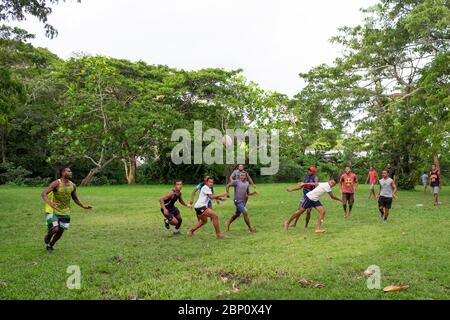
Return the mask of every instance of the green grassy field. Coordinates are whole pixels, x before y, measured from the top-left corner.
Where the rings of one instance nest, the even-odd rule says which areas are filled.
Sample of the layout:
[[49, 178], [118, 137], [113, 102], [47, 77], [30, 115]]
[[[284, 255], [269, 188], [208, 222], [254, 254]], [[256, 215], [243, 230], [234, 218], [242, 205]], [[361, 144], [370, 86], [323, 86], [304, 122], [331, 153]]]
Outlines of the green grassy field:
[[[194, 212], [180, 206], [184, 220], [183, 235], [175, 237], [163, 227], [158, 200], [171, 186], [127, 186], [80, 188], [78, 192], [82, 201], [95, 207], [91, 213], [76, 207], [72, 215], [71, 228], [56, 246], [54, 254], [48, 254], [44, 248], [43, 237], [46, 231], [39, 188], [0, 187], [0, 299], [450, 299], [450, 224], [449, 189], [445, 187], [441, 195], [442, 205], [435, 209], [432, 205], [432, 195], [419, 192], [399, 192], [399, 200], [395, 201], [389, 223], [385, 225], [380, 222], [376, 202], [367, 200], [368, 186], [362, 186], [358, 192], [352, 220], [345, 221], [340, 204], [327, 198], [323, 202], [327, 210], [324, 227], [328, 232], [324, 235], [315, 235], [313, 228], [318, 214], [313, 214], [314, 222], [306, 232], [303, 228], [304, 216], [297, 227], [285, 233], [282, 228], [283, 223], [296, 207], [301, 193], [286, 193], [287, 184], [258, 185], [259, 196], [250, 198], [248, 206], [251, 219], [258, 231], [254, 234], [249, 234], [242, 219], [235, 222], [226, 240], [215, 240], [212, 223], [208, 223], [191, 239], [184, 234], [196, 220]], [[380, 290], [369, 290], [363, 273], [371, 264], [381, 267], [381, 287], [393, 284], [407, 284], [411, 287], [403, 292], [385, 293]], [[69, 265], [79, 265], [81, 272], [81, 290], [69, 290], [66, 286]], [[232, 214], [234, 206], [231, 200], [216, 208], [222, 228]], [[302, 278], [325, 284], [324, 289], [304, 288], [297, 282]], [[191, 191], [193, 186], [184, 186], [185, 198]], [[216, 192], [224, 192], [224, 186], [216, 186]]]

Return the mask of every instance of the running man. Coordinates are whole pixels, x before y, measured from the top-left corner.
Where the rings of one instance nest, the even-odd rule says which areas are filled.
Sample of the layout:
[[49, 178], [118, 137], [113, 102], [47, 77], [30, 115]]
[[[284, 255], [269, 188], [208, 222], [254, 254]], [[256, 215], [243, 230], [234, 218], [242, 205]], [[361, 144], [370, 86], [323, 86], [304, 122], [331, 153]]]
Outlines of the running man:
[[430, 183], [429, 183], [432, 194], [433, 192], [434, 198], [434, 206], [438, 206], [439, 205], [439, 201], [438, 196], [440, 190], [441, 184], [440, 176], [440, 172], [436, 165], [434, 164], [433, 164], [429, 175], [430, 179]]
[[[305, 198], [302, 200], [300, 208], [295, 212], [292, 215], [284, 224], [284, 228], [287, 232], [291, 222], [296, 219], [304, 213], [307, 209], [311, 208], [315, 208], [319, 213], [319, 217], [316, 225], [315, 232], [318, 233], [324, 233], [325, 229], [321, 229], [321, 224], [323, 223], [325, 215], [325, 210], [319, 200], [320, 196], [326, 193], [333, 199], [337, 201], [342, 202], [342, 200], [335, 196], [332, 192], [332, 188], [337, 184], [337, 180], [334, 178], [329, 181], [325, 183], [319, 183], [319, 185], [311, 191], [307, 193]], [[302, 183], [299, 185], [302, 186]]]
[[[194, 188], [192, 192], [190, 202], [189, 200], [190, 205], [193, 205], [196, 193], [201, 190], [206, 183], [207, 179], [211, 178], [209, 177], [211, 176], [205, 176], [204, 181], [200, 183]], [[208, 208], [212, 208], [212, 202], [209, 198], [208, 204]], [[217, 198], [216, 201], [217, 205], [220, 205], [221, 203], [221, 199]], [[214, 194], [214, 190], [212, 187], [211, 190]]]
[[393, 199], [397, 199], [397, 187], [395, 181], [391, 178], [389, 176], [388, 170], [383, 170], [382, 175], [382, 179], [379, 180], [380, 189], [378, 195], [378, 200], [380, 215], [381, 220], [385, 223], [387, 222], [392, 204]]
[[[317, 171], [317, 167], [312, 167], [308, 169], [308, 171], [307, 175], [304, 179], [302, 187], [300, 187], [301, 183], [298, 184], [295, 188], [286, 190], [289, 192], [293, 192], [297, 190], [299, 190], [303, 188], [303, 198], [306, 197], [306, 194], [311, 191], [316, 187], [317, 187], [319, 183], [318, 177], [314, 175]], [[312, 208], [308, 208], [307, 211], [305, 226], [305, 230], [307, 228], [311, 218], [311, 212]], [[295, 219], [293, 224], [290, 225], [290, 227], [296, 227], [298, 220], [298, 219], [299, 218]]]
[[199, 229], [207, 223], [207, 218], [210, 218], [212, 222], [215, 229], [217, 239], [223, 239], [225, 238], [220, 231], [219, 219], [216, 213], [210, 208], [208, 208], [208, 202], [211, 198], [211, 200], [216, 199], [227, 196], [226, 192], [220, 195], [215, 195], [212, 191], [212, 189], [214, 182], [212, 178], [208, 177], [205, 184], [200, 191], [199, 197], [194, 207], [198, 218], [198, 222], [190, 229], [188, 231], [188, 236], [193, 236], [195, 231]]
[[48, 232], [44, 239], [46, 246], [46, 248], [49, 253], [53, 252], [55, 243], [63, 236], [64, 231], [68, 229], [70, 225], [71, 203], [71, 199], [80, 207], [87, 210], [92, 209], [92, 206], [82, 204], [76, 192], [76, 185], [70, 180], [72, 177], [72, 172], [69, 167], [60, 169], [60, 179], [54, 181], [40, 194], [45, 204], [46, 221], [48, 228]]
[[427, 172], [424, 172], [421, 177], [422, 184], [424, 189], [424, 192], [425, 194], [428, 186], [428, 176]]
[[373, 199], [376, 200], [375, 188], [375, 184], [377, 184], [378, 178], [378, 174], [374, 166], [371, 166], [370, 170], [369, 170], [367, 178], [365, 184], [368, 184], [370, 181], [370, 186], [369, 201], [372, 197], [373, 194]]
[[[343, 207], [345, 214], [345, 218], [350, 218], [351, 216], [353, 206], [354, 202], [354, 193], [356, 192], [358, 184], [358, 180], [357, 175], [352, 172], [350, 167], [348, 165], [345, 169], [345, 173], [341, 176], [340, 181], [341, 190]], [[348, 204], [348, 210], [347, 212], [347, 202]]]
[[256, 232], [255, 228], [251, 226], [250, 220], [248, 216], [248, 212], [246, 207], [246, 203], [248, 196], [252, 196], [257, 194], [256, 190], [255, 192], [249, 193], [249, 183], [247, 180], [247, 174], [241, 171], [239, 180], [234, 180], [226, 186], [226, 190], [227, 198], [230, 198], [229, 192], [229, 188], [234, 185], [234, 201], [236, 209], [235, 213], [227, 223], [226, 222], [227, 231], [229, 231], [231, 225], [242, 213], [244, 216], [244, 220], [250, 232]]
[[242, 164], [240, 164], [237, 169], [235, 169], [232, 173], [229, 178], [229, 182], [235, 181], [240, 179], [240, 175], [241, 173], [245, 173], [247, 177], [247, 181], [251, 184], [255, 192], [256, 190], [256, 186], [253, 180], [248, 173], [248, 172], [245, 171], [245, 166]]
[[183, 187], [183, 183], [181, 180], [177, 180], [173, 189], [160, 199], [161, 212], [164, 217], [164, 223], [165, 227], [169, 230], [171, 225], [175, 226], [175, 230], [173, 232], [174, 235], [179, 235], [182, 222], [182, 218], [179, 209], [175, 205], [178, 200], [184, 207], [191, 208], [193, 207], [189, 204], [186, 204], [182, 196], [181, 191]]

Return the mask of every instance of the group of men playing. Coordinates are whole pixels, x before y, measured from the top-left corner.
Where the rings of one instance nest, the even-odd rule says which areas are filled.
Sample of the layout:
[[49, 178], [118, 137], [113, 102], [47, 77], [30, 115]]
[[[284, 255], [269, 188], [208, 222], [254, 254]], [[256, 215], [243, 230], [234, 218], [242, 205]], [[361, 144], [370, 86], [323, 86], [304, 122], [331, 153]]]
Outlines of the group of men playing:
[[[303, 182], [300, 183], [295, 187], [286, 191], [291, 192], [303, 189], [303, 195], [299, 207], [283, 225], [286, 231], [290, 228], [296, 226], [298, 220], [303, 213], [306, 212], [306, 219], [305, 228], [307, 228], [310, 221], [312, 207], [318, 211], [319, 215], [315, 229], [315, 233], [323, 233], [326, 231], [320, 227], [324, 221], [325, 215], [325, 210], [318, 198], [327, 192], [331, 199], [341, 202], [343, 206], [344, 214], [344, 218], [350, 218], [355, 200], [354, 194], [356, 193], [358, 185], [358, 178], [356, 174], [352, 172], [351, 167], [346, 167], [345, 171], [339, 179], [333, 178], [325, 183], [320, 183], [316, 174], [318, 168], [313, 167], [309, 168], [308, 173]], [[372, 167], [368, 175], [368, 180], [371, 184], [369, 198], [373, 195], [374, 198], [378, 198], [379, 210], [382, 221], [386, 223], [392, 203], [392, 199], [396, 198], [397, 188], [394, 179], [388, 175], [395, 174], [390, 164], [387, 169], [383, 171], [382, 177], [378, 182], [378, 176], [375, 169]], [[336, 197], [331, 190], [338, 183], [340, 184], [341, 198]], [[375, 186], [378, 183], [380, 187], [377, 197], [375, 194]]]
[[[257, 195], [256, 186], [250, 176], [244, 169], [244, 165], [239, 165], [238, 169], [234, 170], [229, 178], [229, 182], [226, 187], [226, 193], [216, 195], [213, 188], [214, 180], [211, 176], [206, 176], [203, 182], [196, 186], [192, 192], [190, 202], [187, 204], [182, 197], [181, 192], [183, 186], [182, 181], [176, 181], [174, 189], [160, 199], [161, 211], [164, 216], [164, 223], [166, 228], [170, 230], [170, 225], [175, 226], [174, 236], [180, 234], [180, 228], [182, 220], [179, 210], [175, 207], [175, 203], [178, 201], [183, 205], [189, 208], [194, 208], [197, 216], [197, 223], [188, 230], [188, 235], [193, 236], [196, 231], [206, 224], [209, 218], [213, 223], [217, 239], [222, 239], [226, 237], [221, 233], [218, 216], [213, 210], [212, 201], [215, 200], [218, 205], [226, 198], [230, 197], [229, 187], [234, 187], [234, 202], [236, 210], [232, 217], [227, 221], [226, 226], [228, 232], [232, 223], [243, 214], [244, 220], [250, 232], [254, 232], [257, 230], [251, 225], [246, 206], [249, 196]], [[198, 191], [199, 195], [197, 202], [193, 205], [195, 196]], [[251, 183], [255, 191], [250, 192], [249, 188]]]
[[[227, 231], [229, 231], [231, 224], [242, 215], [250, 233], [255, 232], [255, 228], [251, 225], [247, 208], [248, 196], [257, 195], [256, 186], [253, 180], [245, 170], [244, 165], [239, 165], [229, 178], [225, 193], [219, 194], [214, 194], [214, 178], [206, 176], [203, 182], [196, 186], [192, 192], [189, 204], [182, 198], [183, 181], [176, 181], [173, 189], [160, 199], [161, 212], [164, 218], [164, 224], [167, 229], [174, 225], [173, 235], [178, 235], [183, 221], [179, 209], [175, 206], [177, 202], [188, 208], [196, 209], [197, 222], [188, 231], [188, 236], [193, 236], [196, 231], [206, 224], [209, 218], [212, 222], [218, 239], [225, 238], [220, 228], [218, 215], [214, 212], [212, 203], [214, 199], [217, 204], [230, 197], [230, 187], [234, 187], [234, 198], [235, 212], [226, 224]], [[325, 216], [325, 209], [318, 199], [327, 192], [331, 199], [342, 202], [345, 218], [350, 218], [355, 200], [354, 195], [358, 187], [358, 176], [352, 172], [351, 167], [346, 167], [344, 172], [340, 178], [333, 178], [326, 182], [320, 183], [316, 174], [318, 168], [310, 167], [304, 181], [293, 188], [286, 191], [291, 192], [303, 189], [303, 194], [298, 208], [284, 224], [285, 230], [295, 227], [301, 215], [306, 211], [306, 219], [305, 228], [307, 228], [311, 218], [311, 209], [316, 209], [319, 215], [314, 232], [321, 234], [325, 232], [322, 226]], [[76, 193], [76, 185], [71, 181], [72, 173], [71, 168], [63, 168], [60, 172], [60, 179], [53, 182], [42, 192], [42, 198], [45, 203], [46, 220], [48, 228], [44, 241], [48, 252], [52, 252], [55, 244], [69, 227], [70, 223], [70, 203], [72, 199], [81, 208], [89, 210], [92, 206], [82, 204]], [[386, 223], [393, 202], [397, 197], [396, 170], [389, 164], [386, 169], [382, 171], [382, 176], [379, 180], [376, 169], [372, 166], [367, 176], [366, 183], [370, 181], [370, 189], [369, 198], [378, 199], [378, 203], [381, 220]], [[438, 202], [438, 193], [441, 185], [440, 172], [433, 163], [431, 171], [427, 176], [435, 199], [435, 206]], [[342, 197], [338, 198], [333, 193], [331, 189], [339, 183]], [[375, 192], [375, 187], [378, 183], [379, 189], [377, 196]], [[199, 192], [198, 198], [194, 205], [194, 200], [197, 192]], [[249, 191], [251, 184], [254, 192]], [[424, 182], [425, 190], [427, 184]]]

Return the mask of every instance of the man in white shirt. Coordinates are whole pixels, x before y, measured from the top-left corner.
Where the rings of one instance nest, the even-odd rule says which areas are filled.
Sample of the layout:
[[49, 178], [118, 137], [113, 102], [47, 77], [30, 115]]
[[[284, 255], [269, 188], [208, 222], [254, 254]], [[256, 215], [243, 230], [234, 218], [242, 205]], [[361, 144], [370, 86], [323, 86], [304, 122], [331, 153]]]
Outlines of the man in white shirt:
[[[337, 197], [332, 193], [332, 189], [337, 183], [336, 179], [334, 178], [329, 181], [325, 183], [321, 183], [311, 191], [303, 198], [297, 211], [295, 211], [289, 220], [285, 222], [284, 227], [286, 231], [288, 231], [290, 223], [294, 220], [299, 218], [305, 211], [311, 208], [315, 208], [319, 212], [319, 216], [315, 231], [317, 233], [323, 233], [326, 231], [320, 228], [323, 222], [325, 214], [325, 210], [321, 203], [320, 203], [319, 199], [324, 193], [328, 193], [331, 198], [342, 203], [341, 199]], [[301, 183], [300, 186], [301, 187], [308, 185], [307, 183]]]
[[214, 183], [213, 178], [209, 177], [205, 180], [205, 185], [201, 188], [198, 200], [197, 201], [194, 206], [197, 216], [199, 220], [188, 232], [188, 236], [193, 236], [195, 231], [199, 229], [207, 223], [207, 218], [210, 218], [214, 226], [217, 238], [220, 239], [226, 238], [220, 233], [219, 219], [216, 213], [207, 205], [210, 200], [226, 197], [228, 193], [224, 193], [220, 195], [216, 195], [212, 192], [212, 188]]

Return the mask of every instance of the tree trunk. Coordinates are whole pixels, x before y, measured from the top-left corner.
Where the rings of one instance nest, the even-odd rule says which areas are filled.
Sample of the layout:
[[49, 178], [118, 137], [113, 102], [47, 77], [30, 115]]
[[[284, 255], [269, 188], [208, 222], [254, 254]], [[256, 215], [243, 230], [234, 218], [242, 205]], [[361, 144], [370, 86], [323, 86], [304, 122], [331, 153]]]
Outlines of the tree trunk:
[[81, 185], [82, 186], [87, 186], [91, 184], [92, 180], [95, 176], [97, 174], [101, 171], [101, 167], [96, 167], [92, 169], [91, 169], [88, 175], [82, 180]]
[[439, 171], [440, 169], [440, 163], [439, 158], [437, 154], [433, 154], [433, 159], [434, 163], [436, 166]]
[[6, 139], [7, 141], [6, 133], [6, 129], [2, 128], [0, 128], [0, 147], [1, 149], [0, 154], [2, 163], [6, 163]]
[[136, 174], [137, 164], [136, 157], [132, 156], [131, 156], [126, 159], [123, 159], [124, 164], [125, 168], [125, 172], [127, 181], [129, 185], [135, 184], [136, 182]]

